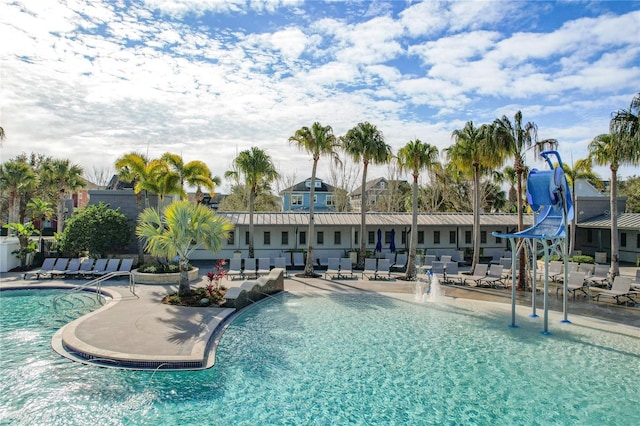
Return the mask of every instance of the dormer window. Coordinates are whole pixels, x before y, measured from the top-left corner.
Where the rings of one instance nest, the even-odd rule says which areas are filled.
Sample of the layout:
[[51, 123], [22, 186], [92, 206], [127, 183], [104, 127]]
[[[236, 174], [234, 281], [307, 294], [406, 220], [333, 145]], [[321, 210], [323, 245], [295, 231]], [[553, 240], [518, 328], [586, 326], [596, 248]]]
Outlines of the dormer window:
[[[317, 189], [321, 188], [322, 184], [322, 181], [319, 179], [315, 179], [314, 184], [315, 189]], [[309, 180], [308, 179], [305, 183], [306, 188], [310, 188], [311, 186], [311, 181]]]

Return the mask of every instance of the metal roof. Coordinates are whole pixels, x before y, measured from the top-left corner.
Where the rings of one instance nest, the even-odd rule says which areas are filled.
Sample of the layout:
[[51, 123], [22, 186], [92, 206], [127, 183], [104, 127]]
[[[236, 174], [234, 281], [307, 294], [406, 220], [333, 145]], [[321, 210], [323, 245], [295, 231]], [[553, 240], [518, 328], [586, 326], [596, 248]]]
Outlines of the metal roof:
[[[309, 214], [297, 212], [256, 212], [254, 216], [254, 225], [259, 226], [287, 226], [308, 225]], [[418, 218], [418, 224], [422, 226], [473, 226], [473, 213], [419, 213]], [[412, 213], [386, 213], [368, 212], [366, 217], [367, 225], [378, 226], [412, 226]], [[333, 213], [314, 213], [314, 220], [316, 225], [325, 226], [360, 226], [360, 213]], [[518, 226], [517, 214], [497, 214], [480, 214], [481, 225], [492, 226]], [[234, 225], [249, 225], [249, 212], [217, 212], [217, 214], [227, 217]], [[532, 215], [524, 215], [525, 226], [530, 226], [532, 222]]]
[[[622, 213], [617, 215], [617, 224], [619, 230], [633, 230], [640, 231], [640, 213]], [[585, 228], [604, 228], [611, 229], [611, 220], [610, 215], [601, 215], [578, 223], [576, 227]]]

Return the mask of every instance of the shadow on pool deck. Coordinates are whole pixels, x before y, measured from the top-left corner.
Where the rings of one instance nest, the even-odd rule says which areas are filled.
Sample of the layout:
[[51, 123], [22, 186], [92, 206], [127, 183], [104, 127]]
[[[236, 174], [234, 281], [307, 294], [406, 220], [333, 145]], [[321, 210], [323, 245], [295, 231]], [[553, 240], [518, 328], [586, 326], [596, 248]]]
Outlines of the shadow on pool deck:
[[[176, 290], [176, 285], [137, 285], [135, 296], [129, 292], [128, 281], [108, 281], [103, 289], [114, 297], [105, 306], [72, 322], [58, 331], [52, 343], [58, 352], [77, 361], [95, 364], [85, 358], [95, 358], [108, 360], [105, 364], [122, 368], [168, 369], [179, 368], [197, 369], [211, 367], [215, 358], [215, 350], [226, 322], [234, 313], [234, 309], [214, 308], [194, 308], [163, 305], [160, 300], [167, 292]], [[371, 291], [411, 300], [414, 289], [414, 283], [401, 280], [396, 276], [387, 281], [363, 280], [358, 273], [353, 279], [299, 278], [292, 274], [284, 281], [285, 291], [295, 294]], [[633, 326], [640, 327], [640, 308], [593, 301], [579, 296], [575, 301], [570, 298], [568, 302], [569, 317], [577, 315]], [[441, 294], [455, 303], [456, 299], [489, 301], [509, 304], [511, 300], [511, 290], [442, 285]], [[84, 283], [72, 280], [22, 280], [21, 275], [8, 273], [1, 276], [0, 289], [19, 288], [70, 287]], [[548, 298], [550, 310], [562, 312], [562, 297], [557, 298], [552, 290]], [[532, 294], [528, 292], [517, 292], [517, 305], [530, 306]], [[206, 265], [200, 268], [201, 276], [191, 286], [202, 286], [206, 284]], [[542, 315], [543, 296], [539, 293], [536, 298], [538, 315]], [[225, 281], [224, 286], [239, 285], [241, 281]]]

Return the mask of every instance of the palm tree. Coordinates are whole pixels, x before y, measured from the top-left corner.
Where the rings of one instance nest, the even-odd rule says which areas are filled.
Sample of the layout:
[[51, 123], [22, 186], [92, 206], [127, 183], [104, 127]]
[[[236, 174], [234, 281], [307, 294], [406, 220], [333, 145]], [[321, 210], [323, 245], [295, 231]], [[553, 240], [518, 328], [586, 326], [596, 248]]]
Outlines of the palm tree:
[[[525, 159], [526, 154], [529, 149], [533, 148], [536, 155], [544, 149], [551, 149], [557, 147], [557, 140], [553, 139], [546, 139], [539, 142], [537, 138], [537, 125], [532, 122], [523, 123], [521, 110], [515, 113], [513, 124], [507, 116], [495, 120], [493, 124], [494, 132], [493, 136], [496, 143], [495, 155], [503, 159], [505, 158], [512, 157], [514, 162], [513, 165], [516, 175], [517, 201], [518, 231], [524, 230], [523, 206], [522, 202], [523, 196], [523, 184], [522, 177], [526, 170]], [[520, 250], [518, 286], [521, 290], [525, 288], [525, 255], [524, 250]]]
[[213, 193], [216, 185], [220, 185], [220, 179], [217, 177], [213, 177], [211, 172], [207, 165], [203, 162], [198, 160], [191, 161], [185, 164], [181, 156], [168, 152], [162, 155], [161, 159], [167, 162], [171, 167], [180, 177], [180, 186], [184, 192], [186, 183], [191, 186], [196, 186], [198, 195], [202, 193], [202, 187], [211, 193]]
[[[577, 180], [582, 179], [587, 180], [595, 186], [601, 188], [602, 186], [600, 178], [592, 169], [592, 161], [589, 159], [579, 159], [572, 167], [565, 163], [563, 163], [563, 169], [571, 190], [572, 200], [573, 206], [576, 206], [576, 198], [575, 185]], [[574, 251], [576, 230], [576, 218], [574, 214], [570, 224], [570, 231], [569, 252], [571, 255]]]
[[314, 122], [311, 128], [305, 126], [297, 130], [293, 136], [289, 137], [289, 143], [295, 143], [298, 148], [312, 155], [313, 162], [310, 186], [309, 219], [307, 256], [305, 264], [305, 276], [314, 276], [313, 258], [314, 218], [315, 202], [314, 204], [315, 190], [315, 184], [317, 164], [321, 156], [328, 156], [333, 159], [336, 163], [340, 163], [339, 157], [336, 150], [338, 144], [331, 126], [323, 126], [318, 122]]
[[278, 177], [278, 173], [274, 165], [270, 156], [266, 152], [255, 146], [250, 149], [240, 152], [233, 162], [234, 169], [225, 173], [225, 177], [230, 177], [239, 178], [238, 174], [244, 175], [245, 180], [245, 184], [249, 191], [249, 211], [250, 215], [249, 232], [249, 257], [254, 259], [254, 219], [255, 199], [261, 187], [267, 186]]
[[32, 219], [38, 219], [40, 224], [39, 229], [40, 234], [39, 241], [39, 249], [42, 250], [42, 239], [43, 241], [42, 233], [44, 225], [44, 221], [50, 219], [53, 215], [54, 211], [51, 205], [48, 201], [43, 200], [39, 198], [32, 198], [27, 204], [27, 208], [31, 211]]
[[56, 187], [58, 196], [57, 199], [57, 233], [61, 234], [64, 227], [64, 211], [65, 201], [68, 193], [74, 192], [78, 189], [83, 188], [86, 184], [85, 180], [82, 178], [83, 170], [81, 166], [75, 164], [71, 164], [69, 159], [55, 159], [44, 164], [45, 170], [44, 174], [46, 180]]
[[410, 247], [406, 272], [406, 280], [414, 280], [416, 276], [415, 269], [416, 248], [418, 239], [418, 226], [417, 222], [418, 212], [418, 180], [420, 171], [424, 169], [430, 170], [438, 161], [438, 151], [436, 147], [416, 139], [415, 141], [411, 140], [402, 148], [397, 153], [398, 164], [402, 170], [410, 170], [413, 176], [412, 193], [412, 221]]
[[613, 278], [619, 274], [619, 239], [617, 221], [617, 172], [619, 167], [625, 165], [637, 166], [640, 162], [640, 113], [640, 93], [634, 97], [628, 110], [620, 110], [614, 114], [610, 123], [610, 133], [597, 136], [589, 145], [590, 157], [595, 164], [603, 166], [609, 165], [611, 171], [610, 194], [611, 240], [611, 266], [610, 273]]
[[368, 122], [358, 123], [355, 127], [351, 129], [341, 138], [345, 152], [351, 156], [355, 162], [363, 161], [363, 167], [361, 189], [361, 213], [360, 236], [360, 247], [357, 264], [359, 268], [363, 268], [366, 255], [366, 248], [365, 244], [366, 230], [367, 194], [366, 187], [367, 171], [369, 164], [386, 164], [392, 157], [392, 153], [390, 145], [386, 144], [382, 133], [373, 125]]
[[[149, 208], [148, 191], [143, 189], [148, 179], [150, 179], [149, 172], [149, 161], [145, 154], [134, 152], [130, 152], [120, 157], [116, 160], [115, 165], [119, 178], [126, 182], [135, 182], [133, 189], [136, 199], [137, 212], [139, 216], [145, 208]], [[143, 243], [140, 239], [138, 242], [138, 264], [144, 264], [144, 247]], [[143, 205], [143, 190], [145, 204]]]
[[145, 209], [139, 217], [136, 229], [136, 235], [145, 241], [145, 249], [153, 256], [172, 258], [179, 256], [180, 277], [179, 296], [190, 295], [190, 285], [188, 275], [188, 266], [189, 256], [193, 251], [202, 246], [214, 253], [222, 249], [223, 242], [227, 239], [234, 225], [226, 219], [217, 215], [207, 206], [192, 204], [186, 201], [176, 201], [165, 208], [162, 216], [157, 209], [149, 208]]
[[480, 216], [481, 204], [480, 197], [481, 187], [480, 176], [491, 172], [502, 164], [503, 159], [495, 155], [492, 143], [492, 128], [488, 125], [483, 125], [478, 128], [474, 127], [473, 121], [468, 121], [462, 129], [454, 130], [452, 134], [455, 144], [445, 150], [447, 155], [447, 160], [465, 176], [473, 179], [473, 188], [472, 206], [473, 214], [473, 254], [472, 267], [479, 263], [480, 255]]
[[36, 176], [32, 168], [25, 162], [18, 159], [6, 161], [0, 168], [0, 189], [8, 191], [8, 223], [21, 223], [19, 216], [19, 209], [22, 196], [26, 192], [35, 184]]
[[165, 161], [161, 159], [157, 159], [149, 162], [146, 169], [147, 178], [139, 183], [141, 188], [157, 195], [157, 210], [162, 210], [167, 195], [176, 195], [185, 200], [186, 194], [182, 188], [180, 182], [180, 175], [170, 169], [170, 165]]

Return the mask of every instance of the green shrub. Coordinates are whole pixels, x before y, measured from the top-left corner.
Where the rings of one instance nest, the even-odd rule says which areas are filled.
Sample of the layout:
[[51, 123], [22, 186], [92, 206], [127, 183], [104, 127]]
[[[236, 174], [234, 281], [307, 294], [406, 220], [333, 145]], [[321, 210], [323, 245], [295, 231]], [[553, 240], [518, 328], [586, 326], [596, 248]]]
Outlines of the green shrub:
[[110, 254], [117, 254], [127, 247], [131, 239], [133, 230], [126, 216], [117, 209], [110, 209], [107, 204], [99, 203], [78, 210], [66, 223], [65, 228], [60, 238], [60, 244], [59, 248], [62, 253], [72, 256], [77, 256], [81, 253], [88, 252], [89, 256], [97, 258], [106, 257]]
[[568, 259], [570, 260], [568, 261], [584, 264], [593, 264], [595, 259], [591, 256], [585, 255], [580, 255], [578, 256], [574, 256]]
[[[138, 272], [147, 273], [176, 273], [180, 271], [179, 263], [177, 262], [164, 263], [156, 262], [152, 262], [143, 264], [138, 267]], [[190, 270], [194, 267], [192, 265], [188, 265], [188, 270]]]

